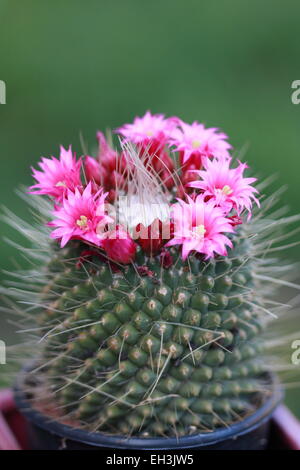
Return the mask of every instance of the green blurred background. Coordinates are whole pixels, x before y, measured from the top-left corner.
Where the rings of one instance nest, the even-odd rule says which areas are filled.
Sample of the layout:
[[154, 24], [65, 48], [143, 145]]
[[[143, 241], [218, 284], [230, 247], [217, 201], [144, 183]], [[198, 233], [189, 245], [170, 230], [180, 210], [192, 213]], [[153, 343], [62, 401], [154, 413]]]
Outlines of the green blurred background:
[[[92, 146], [97, 129], [113, 128], [148, 110], [179, 116], [188, 121], [199, 120], [209, 125], [218, 126], [228, 133], [236, 150], [247, 147], [246, 157], [254, 171], [264, 176], [277, 173], [281, 184], [289, 184], [282, 201], [289, 204], [292, 212], [299, 212], [300, 135], [300, 107], [291, 103], [291, 82], [300, 78], [299, 1], [253, 0], [113, 0], [62, 0], [43, 1], [39, 0], [0, 0], [0, 79], [7, 83], [7, 104], [0, 107], [1, 202], [23, 217], [29, 218], [28, 208], [14, 193], [14, 188], [21, 184], [30, 185], [30, 165], [35, 164], [41, 155], [56, 155], [59, 144], [70, 145], [80, 151], [79, 132]], [[1, 241], [0, 251], [2, 269], [13, 269], [14, 251]], [[2, 314], [0, 318], [0, 337], [10, 344], [14, 342], [16, 337]], [[288, 394], [288, 402], [300, 416], [300, 394], [297, 388]], [[1, 223], [2, 236], [17, 239], [17, 235]], [[300, 251], [294, 248], [290, 256], [300, 259]], [[0, 385], [4, 375], [4, 369], [0, 369]]]

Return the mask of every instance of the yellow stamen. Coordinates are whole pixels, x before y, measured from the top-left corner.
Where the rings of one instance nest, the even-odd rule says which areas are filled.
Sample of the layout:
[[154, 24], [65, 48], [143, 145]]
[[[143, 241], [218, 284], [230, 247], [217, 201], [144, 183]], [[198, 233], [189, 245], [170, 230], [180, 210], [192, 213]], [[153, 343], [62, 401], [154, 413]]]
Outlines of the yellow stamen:
[[222, 193], [225, 195], [230, 195], [233, 191], [230, 187], [229, 185], [225, 185], [222, 189]]
[[149, 130], [147, 132], [146, 130], [146, 134], [148, 137], [152, 137], [153, 135], [153, 131]]
[[60, 181], [58, 182], [57, 182], [55, 186], [58, 187], [67, 187], [65, 182], [64, 181]]
[[192, 147], [195, 149], [199, 148], [201, 144], [202, 143], [198, 140], [193, 140], [192, 143]]
[[88, 227], [87, 222], [88, 224], [88, 219], [85, 215], [81, 215], [79, 219], [77, 219], [76, 224], [77, 226], [83, 230], [87, 228]]
[[192, 231], [195, 238], [199, 238], [199, 239], [203, 238], [206, 232], [206, 230], [203, 224], [202, 224], [193, 228], [193, 231]]

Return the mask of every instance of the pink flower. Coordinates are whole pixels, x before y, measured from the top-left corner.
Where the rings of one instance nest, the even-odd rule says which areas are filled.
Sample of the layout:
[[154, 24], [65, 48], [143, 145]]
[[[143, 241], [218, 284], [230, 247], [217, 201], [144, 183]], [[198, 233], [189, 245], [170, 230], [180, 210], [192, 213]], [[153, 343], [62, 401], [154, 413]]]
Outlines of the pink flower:
[[125, 190], [125, 176], [128, 170], [126, 166], [126, 160], [123, 154], [119, 155], [117, 151], [110, 147], [103, 133], [99, 131], [97, 134], [97, 138], [99, 143], [98, 159], [88, 163], [90, 166], [90, 171], [89, 175], [94, 176], [98, 176], [94, 181], [102, 186], [105, 190], [109, 192], [109, 199], [112, 203], [115, 198], [116, 186]]
[[143, 117], [135, 117], [133, 124], [126, 124], [116, 130], [125, 138], [125, 141], [129, 141], [138, 144], [146, 144], [150, 142], [157, 141], [164, 144], [166, 140], [175, 126], [176, 121], [174, 118], [166, 119], [163, 114], [156, 114], [152, 115], [148, 110]]
[[104, 134], [102, 132], [98, 131], [97, 133], [97, 137], [99, 145], [98, 157], [100, 164], [101, 164], [107, 169], [112, 171], [116, 170], [116, 166], [118, 161], [119, 160], [117, 151], [116, 151], [112, 148], [111, 148], [106, 139]]
[[252, 201], [254, 201], [259, 205], [258, 201], [254, 195], [258, 191], [250, 185], [255, 182], [257, 178], [244, 178], [243, 173], [247, 165], [240, 162], [237, 168], [230, 168], [230, 159], [221, 158], [219, 159], [207, 160], [205, 164], [205, 170], [194, 171], [201, 179], [196, 181], [190, 182], [188, 186], [202, 190], [205, 197], [212, 198], [217, 206], [221, 206], [227, 214], [231, 209], [235, 209], [239, 215], [244, 208], [251, 214]]
[[[144, 163], [147, 168], [154, 171], [160, 178], [166, 187], [170, 189], [174, 184], [174, 179], [172, 175], [174, 168], [174, 163], [165, 149], [168, 140], [178, 121], [175, 117], [167, 119], [161, 114], [156, 114], [152, 115], [148, 110], [144, 116], [135, 118], [133, 124], [126, 124], [117, 130], [124, 138], [125, 142], [129, 141], [137, 145], [140, 154], [144, 159]], [[144, 157], [148, 155], [149, 159]]]
[[89, 182], [93, 182], [99, 185], [100, 184], [101, 176], [101, 172], [100, 174], [101, 169], [98, 161], [94, 158], [90, 156], [85, 156], [84, 163], [84, 168], [86, 180]]
[[68, 190], [74, 191], [76, 187], [81, 186], [80, 174], [81, 160], [76, 162], [76, 157], [73, 155], [71, 145], [68, 150], [61, 146], [60, 149], [60, 158], [59, 160], [53, 157], [49, 158], [43, 158], [39, 165], [42, 171], [32, 169], [34, 177], [38, 183], [30, 187], [31, 191], [30, 194], [41, 194], [53, 197], [60, 202]]
[[181, 156], [182, 164], [186, 163], [191, 157], [199, 165], [197, 169], [201, 169], [201, 161], [203, 157], [222, 156], [229, 157], [228, 150], [232, 147], [227, 141], [228, 137], [226, 134], [218, 132], [218, 128], [205, 128], [203, 124], [199, 124], [196, 120], [191, 125], [180, 121], [180, 127], [177, 127], [172, 133], [170, 140], [170, 145], [174, 145], [176, 151], [180, 152]]
[[77, 187], [74, 192], [68, 190], [67, 195], [63, 200], [61, 206], [55, 208], [54, 213], [56, 219], [49, 223], [50, 226], [58, 227], [50, 234], [52, 238], [61, 239], [61, 247], [65, 246], [70, 239], [78, 239], [86, 241], [98, 246], [100, 246], [105, 235], [104, 231], [106, 224], [112, 222], [112, 218], [107, 215], [105, 211], [105, 199], [107, 194], [100, 190], [95, 194], [92, 194], [92, 186], [90, 182], [81, 194]]
[[117, 225], [115, 229], [107, 233], [102, 245], [109, 258], [114, 261], [119, 263], [126, 264], [131, 263], [134, 259], [136, 252], [137, 245], [132, 239], [128, 232], [121, 227]]
[[234, 232], [233, 228], [228, 219], [224, 217], [222, 209], [214, 205], [214, 201], [205, 202], [203, 195], [198, 195], [194, 201], [187, 195], [187, 202], [178, 199], [178, 203], [174, 204], [172, 208], [172, 215], [174, 222], [174, 238], [169, 241], [166, 246], [170, 246], [180, 244], [182, 245], [182, 257], [184, 261], [192, 250], [206, 255], [206, 259], [213, 257], [215, 253], [223, 256], [227, 255], [226, 246], [232, 247], [232, 242], [223, 234]]

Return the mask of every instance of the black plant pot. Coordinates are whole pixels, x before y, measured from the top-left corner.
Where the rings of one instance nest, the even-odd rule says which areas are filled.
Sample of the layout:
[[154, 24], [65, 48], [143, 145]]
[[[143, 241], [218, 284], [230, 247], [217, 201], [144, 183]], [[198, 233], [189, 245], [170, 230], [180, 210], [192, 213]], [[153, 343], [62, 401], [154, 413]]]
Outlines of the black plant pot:
[[170, 451], [189, 450], [193, 451], [206, 450], [265, 450], [268, 444], [271, 420], [272, 414], [282, 400], [283, 396], [282, 389], [276, 377], [272, 375], [272, 394], [256, 412], [241, 421], [226, 428], [221, 428], [209, 433], [201, 433], [178, 438], [174, 437], [170, 438], [159, 437], [151, 438], [143, 438], [135, 437], [127, 438], [123, 436], [112, 436], [99, 433], [91, 433], [62, 424], [34, 409], [29, 398], [24, 391], [24, 384], [27, 373], [31, 367], [27, 367], [19, 376], [14, 389], [16, 405], [27, 422], [29, 443], [31, 450], [83, 450], [130, 451], [161, 451], [166, 450]]

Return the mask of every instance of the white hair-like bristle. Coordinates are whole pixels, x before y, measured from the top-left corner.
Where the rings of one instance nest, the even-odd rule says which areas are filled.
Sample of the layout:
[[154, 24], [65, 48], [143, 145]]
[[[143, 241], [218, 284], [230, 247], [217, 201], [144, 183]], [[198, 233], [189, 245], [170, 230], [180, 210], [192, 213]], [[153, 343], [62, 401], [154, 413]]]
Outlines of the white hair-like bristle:
[[170, 193], [166, 190], [163, 182], [159, 176], [153, 169], [151, 161], [154, 157], [148, 154], [147, 150], [141, 154], [132, 143], [121, 141], [121, 145], [124, 158], [126, 158], [127, 168], [126, 183], [127, 191], [125, 196], [118, 190], [117, 205], [118, 203], [119, 220], [122, 225], [126, 226], [131, 233], [139, 223], [143, 224], [147, 228], [156, 218], [163, 222], [169, 220], [170, 214]]

